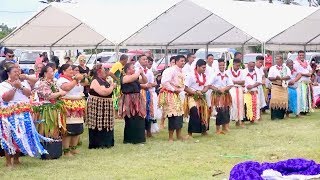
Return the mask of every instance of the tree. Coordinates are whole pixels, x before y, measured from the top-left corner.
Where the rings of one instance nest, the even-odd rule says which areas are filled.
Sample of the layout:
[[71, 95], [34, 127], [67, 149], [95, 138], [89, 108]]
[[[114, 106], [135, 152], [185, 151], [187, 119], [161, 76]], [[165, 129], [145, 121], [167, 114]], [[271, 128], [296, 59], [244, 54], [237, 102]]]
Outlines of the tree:
[[1, 25], [0, 23], [0, 39], [2, 39], [12, 32], [15, 28], [14, 26], [14, 28], [10, 28], [6, 25], [2, 23]]

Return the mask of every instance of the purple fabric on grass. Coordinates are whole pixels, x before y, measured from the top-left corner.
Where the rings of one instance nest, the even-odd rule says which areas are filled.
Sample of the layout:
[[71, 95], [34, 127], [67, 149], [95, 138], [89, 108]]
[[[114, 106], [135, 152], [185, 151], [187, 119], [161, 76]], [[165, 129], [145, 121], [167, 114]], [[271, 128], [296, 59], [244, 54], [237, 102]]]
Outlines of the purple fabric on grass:
[[238, 164], [234, 166], [230, 173], [230, 180], [262, 180], [261, 176], [264, 170], [271, 169], [272, 169], [279, 172], [283, 175], [293, 175], [291, 174], [300, 175], [315, 175], [320, 174], [320, 164], [318, 164], [314, 161], [312, 160], [300, 159], [288, 159], [288, 160], [276, 162], [276, 163], [260, 163], [252, 161], [248, 161], [241, 163]]

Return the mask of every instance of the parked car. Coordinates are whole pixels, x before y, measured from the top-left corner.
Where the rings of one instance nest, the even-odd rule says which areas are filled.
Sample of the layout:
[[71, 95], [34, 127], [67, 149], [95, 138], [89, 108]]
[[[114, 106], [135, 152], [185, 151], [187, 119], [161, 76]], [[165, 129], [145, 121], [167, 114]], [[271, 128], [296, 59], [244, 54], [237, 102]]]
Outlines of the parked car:
[[19, 59], [19, 63], [20, 67], [24, 72], [24, 73], [28, 73], [30, 69], [34, 69], [35, 68], [35, 64], [36, 60], [43, 51], [24, 51], [20, 53], [22, 54], [21, 55]]
[[[165, 57], [163, 57], [157, 60], [157, 61], [153, 63], [153, 68], [152, 66], [153, 71], [161, 71], [165, 69]], [[174, 56], [176, 56], [176, 54], [172, 54], [168, 55], [168, 65], [171, 63], [169, 62], [171, 57]]]
[[[310, 64], [313, 59], [316, 63], [316, 64], [320, 64], [320, 52], [306, 52], [305, 58]], [[296, 53], [292, 53], [294, 54], [289, 55], [288, 59], [294, 60], [293, 61], [297, 59], [298, 54]]]
[[111, 67], [109, 66], [111, 66], [118, 61], [118, 59], [122, 54], [123, 53], [118, 53], [118, 56], [116, 52], [102, 52], [98, 54], [97, 55], [97, 62], [101, 63], [105, 66]]
[[[233, 54], [231, 50], [232, 49], [226, 48], [209, 48], [208, 50], [208, 54], [212, 54], [213, 55], [215, 60], [221, 59], [221, 58], [225, 60], [225, 62], [227, 62], [231, 59], [233, 59]], [[204, 48], [200, 48], [202, 49], [197, 50], [195, 54], [196, 58], [199, 59], [206, 59], [206, 49]]]

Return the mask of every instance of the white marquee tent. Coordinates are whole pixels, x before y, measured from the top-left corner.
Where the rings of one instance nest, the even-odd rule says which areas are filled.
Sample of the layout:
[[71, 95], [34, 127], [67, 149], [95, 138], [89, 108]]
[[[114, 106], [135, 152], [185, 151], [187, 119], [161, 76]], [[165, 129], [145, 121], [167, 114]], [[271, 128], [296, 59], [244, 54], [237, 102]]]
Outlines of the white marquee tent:
[[300, 21], [282, 32], [278, 34], [266, 42], [267, 44], [267, 48], [277, 50], [277, 49], [288, 50], [320, 50], [320, 28], [319, 30], [320, 24], [320, 9], [319, 9], [313, 13], [309, 16]]
[[228, 0], [185, 0], [178, 2], [175, 0], [154, 0], [140, 2], [110, 4], [87, 4], [81, 3], [75, 4], [53, 3], [43, 9], [24, 24], [0, 42], [8, 47], [37, 48], [48, 48], [57, 49], [66, 48], [70, 49], [75, 48], [113, 47], [117, 45], [129, 48], [163, 48], [167, 47], [178, 48], [194, 48], [205, 47], [206, 45], [215, 46], [226, 46], [233, 47], [237, 46], [262, 44], [278, 34], [314, 12], [314, 8], [280, 5], [272, 5], [264, 3], [236, 2]]

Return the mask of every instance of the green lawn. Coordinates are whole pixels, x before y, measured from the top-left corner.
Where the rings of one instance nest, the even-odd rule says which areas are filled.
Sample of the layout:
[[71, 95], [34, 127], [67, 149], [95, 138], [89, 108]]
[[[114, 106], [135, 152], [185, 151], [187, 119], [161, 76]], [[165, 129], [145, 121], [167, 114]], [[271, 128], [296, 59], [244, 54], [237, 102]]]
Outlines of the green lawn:
[[[267, 161], [276, 161], [291, 158], [301, 157], [315, 160], [320, 162], [320, 145], [319, 141], [320, 135], [319, 131], [320, 123], [319, 119], [320, 112], [315, 112], [310, 116], [306, 116], [300, 119], [293, 118], [280, 121], [271, 121], [269, 114], [263, 116], [263, 120], [258, 124], [252, 125], [248, 124], [245, 129], [236, 129], [233, 122], [231, 125], [231, 132], [226, 135], [215, 135], [213, 123], [211, 123], [211, 129], [208, 137], [202, 137], [196, 134], [193, 139], [183, 142], [177, 141], [170, 145], [167, 140], [167, 130], [163, 130], [160, 134], [155, 135], [153, 139], [148, 139], [146, 145], [138, 145], [122, 144], [124, 123], [122, 121], [118, 121], [115, 128], [116, 142], [115, 147], [110, 149], [92, 150], [87, 149], [88, 143], [87, 131], [82, 137], [83, 143], [80, 154], [72, 158], [61, 158], [57, 160], [45, 161], [27, 157], [23, 157], [21, 166], [12, 170], [7, 170], [4, 166], [0, 166], [0, 175], [1, 179], [16, 179], [20, 178], [27, 179], [124, 179], [227, 179], [231, 168], [237, 163], [248, 160]], [[185, 135], [187, 124], [185, 122], [183, 131]], [[220, 171], [224, 174], [212, 176]], [[5, 159], [0, 158], [4, 165]]]

